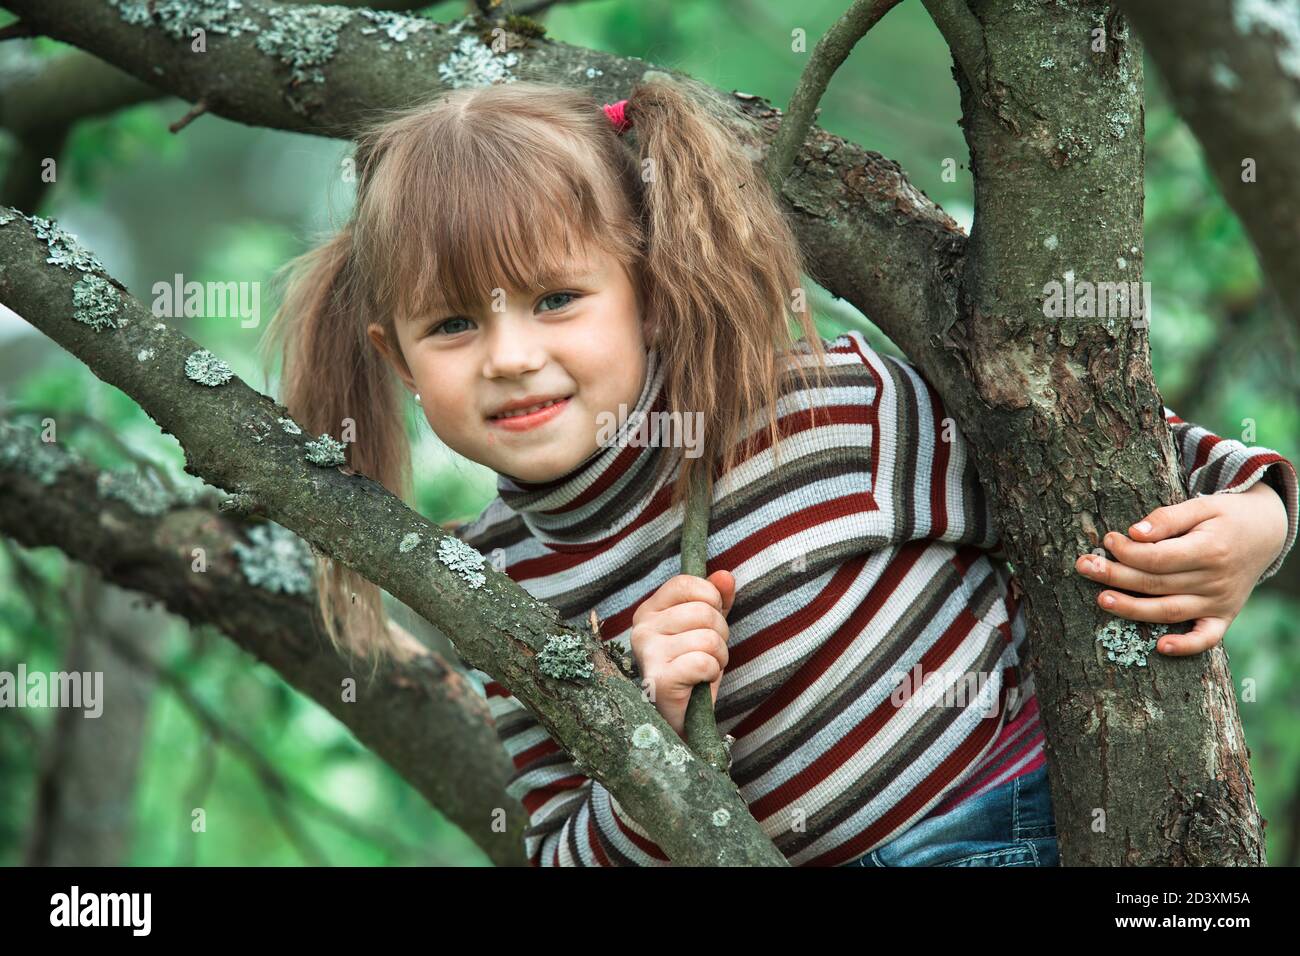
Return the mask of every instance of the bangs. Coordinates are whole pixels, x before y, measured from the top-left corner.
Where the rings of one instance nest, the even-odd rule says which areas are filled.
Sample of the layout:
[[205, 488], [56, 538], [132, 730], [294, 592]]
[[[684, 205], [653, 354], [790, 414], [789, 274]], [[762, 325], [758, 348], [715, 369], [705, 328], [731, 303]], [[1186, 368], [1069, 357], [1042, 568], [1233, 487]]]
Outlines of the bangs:
[[[370, 194], [381, 198], [373, 242], [364, 244], [374, 255], [366, 271], [374, 302], [398, 324], [438, 313], [469, 313], [492, 299], [494, 289], [521, 292], [539, 291], [549, 280], [573, 273], [593, 257], [608, 251], [627, 267], [635, 260], [639, 244], [635, 224], [629, 222], [633, 207], [600, 167], [571, 140], [551, 149], [529, 149], [529, 138], [496, 140], [490, 136], [466, 136], [440, 142], [437, 150], [421, 143], [423, 155], [392, 155], [378, 178], [390, 180]], [[584, 166], [594, 174], [588, 180], [580, 175]], [[612, 218], [601, 210], [613, 209]]]

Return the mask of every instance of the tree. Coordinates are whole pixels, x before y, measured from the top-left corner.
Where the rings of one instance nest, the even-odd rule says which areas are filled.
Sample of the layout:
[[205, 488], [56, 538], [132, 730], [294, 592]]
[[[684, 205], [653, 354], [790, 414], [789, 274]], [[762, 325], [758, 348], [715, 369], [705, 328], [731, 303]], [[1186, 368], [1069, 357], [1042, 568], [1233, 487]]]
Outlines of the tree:
[[[952, 50], [976, 190], [975, 223], [969, 238], [889, 160], [813, 127], [803, 136], [808, 108], [794, 122], [796, 151], [779, 188], [818, 282], [872, 318], [932, 382], [969, 441], [1024, 594], [1033, 645], [1063, 863], [1160, 865], [1263, 862], [1262, 835], [1224, 649], [1140, 670], [1109, 663], [1096, 648], [1104, 617], [1072, 565], [1076, 554], [1100, 547], [1101, 533], [1184, 496], [1151, 370], [1144, 311], [1086, 317], [1050, 316], [1051, 283], [1142, 283], [1143, 79], [1141, 46], [1114, 5], [1084, 0], [1045, 5], [993, 0], [973, 9], [960, 0], [929, 0], [926, 6]], [[0, 228], [0, 291], [10, 306], [131, 396], [183, 442], [191, 471], [225, 488], [379, 584], [451, 635], [464, 659], [503, 680], [595, 778], [605, 784], [676, 862], [782, 862], [725, 778], [704, 770], [685, 782], [630, 745], [634, 727], [665, 723], [586, 635], [578, 634], [596, 667], [590, 684], [558, 681], [540, 672], [534, 655], [560, 628], [546, 607], [486, 568], [487, 585], [474, 590], [436, 561], [415, 561], [397, 548], [404, 535], [420, 535], [416, 558], [429, 555], [442, 535], [366, 479], [303, 466], [302, 442], [272, 428], [259, 444], [246, 426], [272, 425], [280, 411], [237, 381], [211, 390], [184, 379], [183, 364], [195, 347], [172, 329], [152, 330], [139, 307], [106, 289], [130, 324], [105, 335], [67, 318], [75, 277], [44, 263], [43, 244], [22, 219]], [[369, 110], [433, 92], [434, 70], [465, 37], [461, 30], [401, 17], [330, 8], [274, 9], [246, 0], [237, 26], [225, 10], [192, 4], [182, 17], [127, 22], [115, 7], [88, 0], [5, 0], [31, 30], [72, 44], [142, 81], [240, 122], [346, 138]], [[507, 36], [529, 76], [582, 82], [608, 102], [619, 98], [648, 64], [553, 42], [518, 20], [509, 25], [480, 23], [486, 38]], [[756, 96], [732, 96], [764, 131], [752, 147], [763, 158], [783, 124], [781, 113]], [[718, 805], [732, 811], [730, 827], [702, 828], [699, 821]], [[190, 56], [188, 38], [195, 27], [207, 32], [207, 54]], [[893, 4], [884, 2], [857, 19], [858, 37]], [[146, 346], [158, 356], [147, 371], [135, 357]], [[364, 33], [383, 15], [399, 30]]]

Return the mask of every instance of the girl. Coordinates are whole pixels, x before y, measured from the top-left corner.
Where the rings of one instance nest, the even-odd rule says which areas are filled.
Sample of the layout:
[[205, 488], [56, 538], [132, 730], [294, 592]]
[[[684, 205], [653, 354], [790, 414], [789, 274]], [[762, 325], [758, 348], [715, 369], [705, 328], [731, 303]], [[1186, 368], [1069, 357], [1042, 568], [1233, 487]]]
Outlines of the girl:
[[[314, 434], [356, 422], [349, 464], [406, 497], [409, 478], [399, 381], [446, 445], [498, 472], [499, 497], [457, 534], [576, 627], [598, 614], [603, 638], [630, 649], [658, 709], [679, 733], [691, 686], [710, 682], [720, 729], [734, 737], [732, 776], [761, 824], [793, 865], [1054, 865], [1056, 847], [1036, 699], [1023, 660], [1027, 636], [983, 493], [962, 436], [940, 441], [946, 414], [937, 394], [908, 363], [877, 354], [858, 333], [823, 342], [798, 296], [803, 261], [782, 210], [729, 126], [744, 120], [687, 87], [647, 81], [604, 111], [580, 89], [519, 82], [454, 92], [381, 121], [359, 140], [356, 214], [333, 239], [299, 259], [276, 328], [291, 320], [284, 347], [284, 404]], [[1119, 588], [1177, 597], [1185, 617], [1230, 621], [1257, 580], [1275, 573], [1296, 536], [1296, 471], [1276, 453], [1216, 437], [1167, 413], [1191, 493], [1234, 492], [1155, 511], [1152, 531], [1106, 541], [1118, 559], [1086, 573]], [[499, 733], [518, 770], [509, 788], [532, 816], [525, 849], [534, 865], [661, 865], [668, 859], [598, 782], [586, 776], [507, 689], [481, 672]], [[335, 567], [322, 610], [346, 614], [346, 647], [366, 652], [388, 647], [377, 588]], [[698, 468], [711, 479], [707, 579], [679, 575], [683, 492]], [[1115, 614], [1160, 621], [1162, 599], [1122, 597]], [[683, 415], [702, 421], [703, 447], [686, 447]], [[933, 686], [970, 688], [969, 699], [930, 699]], [[1199, 651], [1198, 638], [1180, 637], [1172, 653]]]

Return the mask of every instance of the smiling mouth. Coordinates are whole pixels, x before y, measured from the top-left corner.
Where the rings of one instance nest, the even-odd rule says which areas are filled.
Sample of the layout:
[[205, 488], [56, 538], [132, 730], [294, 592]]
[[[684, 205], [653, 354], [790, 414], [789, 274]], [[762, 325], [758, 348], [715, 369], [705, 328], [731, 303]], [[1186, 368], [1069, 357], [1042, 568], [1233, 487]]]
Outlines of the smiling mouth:
[[566, 401], [571, 395], [542, 402], [520, 409], [513, 410], [488, 417], [490, 421], [500, 421], [529, 416], [542, 410]]

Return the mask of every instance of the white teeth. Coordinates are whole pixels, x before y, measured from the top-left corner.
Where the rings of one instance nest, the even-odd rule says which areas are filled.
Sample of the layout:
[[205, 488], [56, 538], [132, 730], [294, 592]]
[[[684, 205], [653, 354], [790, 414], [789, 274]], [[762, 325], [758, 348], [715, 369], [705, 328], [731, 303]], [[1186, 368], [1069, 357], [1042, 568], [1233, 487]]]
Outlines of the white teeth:
[[517, 417], [533, 413], [541, 409], [557, 403], [565, 399], [555, 399], [526, 408], [498, 414], [494, 418], [504, 418]]

